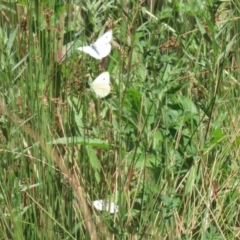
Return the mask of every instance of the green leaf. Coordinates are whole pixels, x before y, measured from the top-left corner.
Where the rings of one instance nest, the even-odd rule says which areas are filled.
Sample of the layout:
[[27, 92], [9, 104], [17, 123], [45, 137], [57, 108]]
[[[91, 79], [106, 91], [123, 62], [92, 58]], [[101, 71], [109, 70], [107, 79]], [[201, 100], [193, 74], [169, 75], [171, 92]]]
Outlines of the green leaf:
[[87, 145], [104, 149], [108, 149], [109, 147], [109, 145], [103, 140], [94, 138], [80, 137], [65, 137], [57, 139], [56, 139], [52, 141], [48, 142], [48, 144], [74, 144]]
[[9, 37], [7, 45], [7, 49], [10, 50], [12, 49], [13, 43], [16, 37], [17, 31], [18, 33], [18, 27], [16, 27], [14, 31], [11, 32]]
[[91, 146], [86, 146], [86, 149], [89, 157], [90, 163], [92, 167], [95, 171], [95, 178], [98, 184], [99, 182], [100, 184], [100, 174], [99, 174], [101, 170], [101, 165], [97, 156], [94, 150]]

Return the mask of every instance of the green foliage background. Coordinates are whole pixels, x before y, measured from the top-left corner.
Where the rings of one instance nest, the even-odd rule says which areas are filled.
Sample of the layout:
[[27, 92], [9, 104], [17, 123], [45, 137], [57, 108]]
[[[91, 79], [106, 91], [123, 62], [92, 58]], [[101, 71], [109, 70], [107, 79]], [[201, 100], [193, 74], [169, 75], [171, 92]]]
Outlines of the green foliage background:
[[[239, 1], [233, 0], [145, 1], [123, 0], [95, 1], [59, 1], [0, 1], [0, 194], [0, 239], [239, 239], [240, 232], [239, 197], [240, 190], [239, 183], [239, 103]], [[112, 53], [105, 59], [99, 62], [75, 48], [92, 43], [108, 29], [113, 29]], [[101, 100], [87, 87], [102, 71], [109, 71], [111, 78], [111, 94]], [[119, 206], [119, 211], [114, 214], [94, 209], [92, 202], [98, 199], [110, 200]]]

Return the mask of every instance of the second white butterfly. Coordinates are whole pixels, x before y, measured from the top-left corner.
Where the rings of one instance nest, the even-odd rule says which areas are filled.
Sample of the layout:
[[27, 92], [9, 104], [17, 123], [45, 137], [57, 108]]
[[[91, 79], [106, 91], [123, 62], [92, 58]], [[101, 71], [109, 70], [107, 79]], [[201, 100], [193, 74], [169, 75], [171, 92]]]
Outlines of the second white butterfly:
[[103, 210], [107, 211], [111, 213], [117, 213], [119, 210], [119, 208], [115, 203], [106, 201], [104, 200], [97, 200], [93, 201], [93, 206], [98, 210], [103, 211]]
[[103, 58], [109, 55], [111, 51], [111, 45], [110, 43], [112, 39], [112, 30], [109, 30], [98, 39], [97, 40], [95, 43], [89, 46], [85, 46], [77, 48], [77, 49], [86, 53], [93, 57], [93, 58], [101, 60]]
[[105, 97], [109, 94], [111, 89], [110, 84], [110, 77], [109, 72], [103, 72], [92, 82], [90, 86], [93, 91], [94, 91], [97, 96], [97, 97], [101, 98]]

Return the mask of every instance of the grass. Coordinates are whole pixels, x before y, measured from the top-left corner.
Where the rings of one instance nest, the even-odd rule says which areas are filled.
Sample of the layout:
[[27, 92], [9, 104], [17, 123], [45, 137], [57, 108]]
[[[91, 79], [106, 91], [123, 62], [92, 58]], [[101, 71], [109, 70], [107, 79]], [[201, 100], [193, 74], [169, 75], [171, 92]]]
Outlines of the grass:
[[[239, 104], [239, 58], [238, 54], [239, 40], [239, 4], [237, 0], [227, 1], [122, 1], [75, 1], [71, 4], [56, 0], [43, 2], [22, 0], [17, 3], [0, 1], [0, 139], [0, 224], [1, 228], [0, 239], [239, 239], [240, 234], [239, 195]], [[112, 53], [100, 62], [75, 49], [93, 42], [109, 29], [113, 30]], [[101, 100], [87, 87], [102, 71], [109, 71], [111, 80], [111, 94]], [[100, 199], [115, 203], [120, 210], [113, 214], [95, 209], [92, 202]]]

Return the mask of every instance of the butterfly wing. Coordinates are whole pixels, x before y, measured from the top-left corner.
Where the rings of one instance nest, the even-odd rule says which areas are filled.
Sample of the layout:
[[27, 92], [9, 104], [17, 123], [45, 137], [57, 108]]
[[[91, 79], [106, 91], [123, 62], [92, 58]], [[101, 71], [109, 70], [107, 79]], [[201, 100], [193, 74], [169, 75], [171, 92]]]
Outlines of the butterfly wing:
[[100, 84], [96, 84], [92, 85], [92, 88], [95, 93], [98, 96], [96, 97], [102, 98], [106, 97], [110, 92], [111, 89], [109, 84], [104, 84], [106, 85]]
[[96, 200], [94, 201], [93, 202], [93, 206], [98, 210], [102, 211], [104, 209], [103, 205], [104, 207], [104, 200]]
[[112, 30], [110, 30], [105, 33], [99, 38], [97, 40], [93, 45], [105, 45], [110, 43], [112, 39]]
[[117, 205], [115, 203], [106, 201], [104, 200], [95, 200], [94, 202], [93, 200], [93, 205], [96, 209], [101, 211], [105, 210], [111, 213], [119, 212], [117, 211], [119, 210]]
[[107, 212], [113, 213], [118, 212], [118, 207], [115, 203], [111, 202], [103, 202], [105, 203], [105, 207], [106, 211], [109, 211]]
[[110, 42], [112, 39], [112, 30], [109, 30], [96, 41], [93, 45], [77, 48], [77, 50], [83, 51], [84, 52], [95, 58], [100, 60], [105, 57], [108, 56], [111, 51], [111, 46]]
[[99, 98], [101, 98], [105, 97], [109, 94], [111, 89], [110, 84], [110, 76], [108, 72], [103, 72], [92, 82], [91, 87], [91, 88]]

